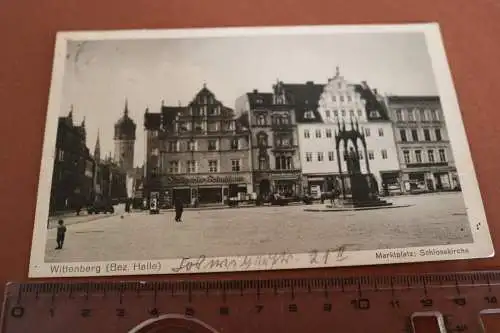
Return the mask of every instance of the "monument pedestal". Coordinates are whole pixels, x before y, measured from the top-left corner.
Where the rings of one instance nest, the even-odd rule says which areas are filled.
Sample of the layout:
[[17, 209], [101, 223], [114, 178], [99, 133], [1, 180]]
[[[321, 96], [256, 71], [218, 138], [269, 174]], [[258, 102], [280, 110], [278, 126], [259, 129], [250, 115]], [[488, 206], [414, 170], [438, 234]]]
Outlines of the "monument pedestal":
[[343, 199], [342, 206], [349, 208], [374, 207], [390, 206], [393, 204], [381, 199], [378, 196], [378, 187], [376, 184], [376, 180], [372, 174], [355, 174], [351, 175], [350, 174], [351, 190], [352, 197], [344, 200]]

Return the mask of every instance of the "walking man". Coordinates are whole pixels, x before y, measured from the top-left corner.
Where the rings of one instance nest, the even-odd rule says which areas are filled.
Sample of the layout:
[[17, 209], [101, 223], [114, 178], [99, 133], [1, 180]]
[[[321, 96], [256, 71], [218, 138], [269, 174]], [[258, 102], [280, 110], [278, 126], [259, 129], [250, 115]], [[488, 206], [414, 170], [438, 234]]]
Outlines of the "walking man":
[[178, 222], [182, 222], [181, 218], [182, 218], [183, 209], [183, 205], [182, 201], [178, 198], [177, 197], [174, 204], [175, 208], [175, 221]]
[[58, 222], [57, 231], [57, 235], [56, 239], [57, 243], [57, 247], [54, 249], [58, 250], [63, 248], [64, 241], [65, 237], [65, 234], [67, 230], [66, 225], [65, 227], [64, 222], [63, 220], [59, 220]]

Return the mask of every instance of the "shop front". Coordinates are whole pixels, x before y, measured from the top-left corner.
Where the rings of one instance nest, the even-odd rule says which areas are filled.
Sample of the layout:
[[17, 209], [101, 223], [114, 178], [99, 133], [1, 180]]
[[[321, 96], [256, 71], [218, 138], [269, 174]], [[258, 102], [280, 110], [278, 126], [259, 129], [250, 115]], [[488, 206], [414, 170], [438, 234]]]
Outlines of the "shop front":
[[459, 189], [459, 187], [456, 175], [456, 171], [452, 168], [448, 167], [449, 168], [433, 168], [410, 170], [404, 170], [402, 176], [403, 190], [407, 193], [424, 192], [445, 191], [449, 191]]
[[163, 185], [167, 191], [172, 192], [172, 203], [177, 199], [181, 200], [185, 204], [193, 204], [196, 202], [199, 204], [219, 204], [224, 203], [230, 198], [241, 196], [241, 193], [246, 193], [251, 186], [251, 178], [250, 173], [240, 174], [235, 174], [230, 173], [226, 174], [208, 174], [186, 175], [170, 175], [164, 177]]
[[279, 172], [267, 172], [265, 173], [258, 173], [254, 174], [254, 181], [256, 192], [257, 194], [265, 197], [271, 194], [280, 194], [286, 197], [293, 197], [300, 196], [302, 192], [302, 180], [300, 172], [287, 173]]

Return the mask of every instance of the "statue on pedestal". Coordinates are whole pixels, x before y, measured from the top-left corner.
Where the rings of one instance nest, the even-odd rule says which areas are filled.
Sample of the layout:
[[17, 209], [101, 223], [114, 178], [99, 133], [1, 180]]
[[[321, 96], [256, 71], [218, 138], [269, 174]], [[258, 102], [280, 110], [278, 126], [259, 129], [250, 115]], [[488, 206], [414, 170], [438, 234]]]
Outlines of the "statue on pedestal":
[[359, 155], [351, 146], [350, 150], [347, 155], [347, 161], [348, 173], [351, 174], [361, 174], [361, 171]]

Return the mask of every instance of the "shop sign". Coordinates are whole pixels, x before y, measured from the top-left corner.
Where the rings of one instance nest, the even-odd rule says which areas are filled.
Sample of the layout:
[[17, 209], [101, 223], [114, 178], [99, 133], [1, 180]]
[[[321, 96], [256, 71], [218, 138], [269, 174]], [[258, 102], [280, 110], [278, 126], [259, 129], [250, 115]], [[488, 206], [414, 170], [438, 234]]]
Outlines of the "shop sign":
[[246, 178], [242, 176], [235, 176], [231, 175], [223, 176], [211, 175], [206, 176], [166, 176], [166, 182], [171, 185], [182, 184], [193, 185], [208, 184], [213, 184], [220, 183], [227, 184], [246, 183]]

